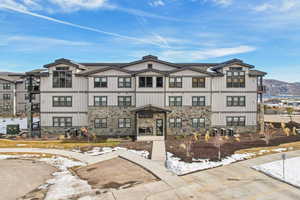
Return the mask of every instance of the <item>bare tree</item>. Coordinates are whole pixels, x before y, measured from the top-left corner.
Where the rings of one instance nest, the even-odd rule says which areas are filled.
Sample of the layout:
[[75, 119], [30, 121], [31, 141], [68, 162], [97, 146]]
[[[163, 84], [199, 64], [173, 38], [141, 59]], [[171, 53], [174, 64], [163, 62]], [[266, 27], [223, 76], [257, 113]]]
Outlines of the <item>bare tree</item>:
[[265, 141], [268, 146], [269, 144], [271, 139], [276, 132], [276, 131], [272, 123], [268, 123], [270, 124], [266, 124], [264, 135], [265, 137]]
[[221, 160], [221, 147], [225, 142], [223, 138], [223, 137], [218, 134], [218, 135], [213, 138], [213, 145], [218, 148], [218, 159]]
[[290, 121], [294, 121], [292, 119], [292, 116], [294, 112], [294, 108], [292, 107], [287, 107], [286, 110], [290, 118]]

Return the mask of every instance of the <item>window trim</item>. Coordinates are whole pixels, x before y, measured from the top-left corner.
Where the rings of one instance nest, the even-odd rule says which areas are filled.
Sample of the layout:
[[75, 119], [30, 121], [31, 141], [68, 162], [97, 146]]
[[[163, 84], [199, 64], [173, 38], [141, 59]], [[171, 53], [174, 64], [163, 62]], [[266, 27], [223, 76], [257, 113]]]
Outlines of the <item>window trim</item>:
[[[192, 88], [205, 88], [206, 86], [206, 77], [192, 77]], [[196, 83], [196, 85], [193, 84]], [[197, 81], [194, 81], [195, 80]], [[202, 80], [204, 81], [201, 81]]]
[[[55, 88], [72, 88], [73, 80], [73, 74], [71, 70], [53, 70], [52, 79], [52, 87]], [[64, 84], [61, 83], [60, 80], [61, 82], [61, 77], [62, 77], [61, 73], [65, 73], [64, 76]], [[56, 72], [58, 75], [59, 76], [55, 76]]]
[[[183, 97], [181, 96], [169, 96], [169, 107], [182, 107], [183, 105]], [[174, 104], [171, 104], [172, 100], [171, 102], [171, 98], [174, 98]], [[177, 101], [177, 98], [180, 98], [180, 101]]]
[[[205, 118], [200, 118], [202, 117], [198, 118], [194, 118], [190, 119], [192, 120], [192, 127], [195, 128], [205, 128], [206, 126], [205, 120], [206, 122]], [[195, 125], [194, 120], [198, 120], [197, 121]]]
[[[139, 76], [138, 79], [138, 84], [139, 88], [153, 88], [154, 86], [154, 82], [153, 81], [154, 77], [152, 76]], [[144, 80], [145, 86], [141, 86], [140, 81], [141, 78], [145, 78], [145, 82]], [[148, 82], [147, 79], [150, 78], [151, 78], [151, 86], [152, 87], [148, 86]]]
[[[100, 77], [94, 77], [94, 88], [106, 88], [108, 87], [108, 77], [106, 76], [102, 76]], [[98, 83], [99, 82], [99, 87], [97, 85], [96, 87], [96, 83]], [[102, 84], [105, 83], [105, 86], [101, 86], [101, 84]], [[105, 81], [100, 81], [103, 79], [107, 80]], [[100, 80], [98, 81], [95, 80], [98, 79]]]
[[[183, 86], [183, 77], [181, 76], [172, 76], [174, 77], [169, 77], [169, 88], [182, 88]], [[173, 80], [174, 78], [174, 82], [171, 82], [171, 80]], [[175, 83], [173, 84], [170, 83]], [[181, 81], [178, 81], [179, 80]]]
[[[3, 95], [3, 99], [4, 101], [11, 100], [11, 94], [7, 93], [4, 93]], [[7, 99], [7, 97], [8, 97], [8, 98]]]
[[[108, 97], [106, 96], [94, 96], [94, 107], [106, 107], [108, 104]], [[101, 101], [96, 101], [96, 98], [99, 98]], [[102, 101], [102, 97], [103, 98], [107, 99], [105, 100], [107, 101]], [[99, 102], [99, 104], [96, 104], [96, 102]], [[104, 102], [106, 103], [103, 103]]]
[[[163, 88], [164, 86], [164, 77], [162, 76], [157, 76], [156, 79], [156, 88]], [[161, 81], [162, 85], [160, 86], [158, 86], [158, 78], [161, 78], [162, 79], [162, 83]]]
[[[194, 106], [201, 107], [206, 106], [206, 97], [204, 96], [192, 96], [192, 106]], [[205, 99], [203, 100], [205, 101], [200, 101], [201, 98]], [[194, 101], [195, 98], [197, 98], [197, 101]]]
[[[227, 107], [245, 107], [246, 105], [246, 96], [226, 96], [226, 103]], [[237, 98], [238, 100], [236, 101], [233, 99]], [[231, 98], [231, 101], [228, 100]], [[244, 99], [242, 102], [241, 99]]]
[[[132, 96], [118, 96], [118, 106], [121, 107], [128, 107], [132, 106]], [[128, 105], [126, 99], [129, 98], [130, 100]], [[123, 97], [123, 101], [120, 101], [121, 98], [122, 99]], [[123, 103], [122, 106], [120, 102], [124, 102]]]
[[[95, 118], [94, 121], [94, 128], [100, 128], [98, 129], [103, 128], [107, 128], [107, 118]], [[96, 120], [99, 120], [99, 123], [96, 123]], [[102, 120], [105, 120], [105, 122], [104, 124]]]
[[[226, 126], [233, 127], [245, 127], [246, 125], [246, 116], [227, 116], [226, 119]], [[237, 124], [235, 124], [234, 119], [237, 118], [238, 118]], [[243, 121], [240, 120], [243, 119]], [[230, 119], [232, 120], [229, 120]]]
[[11, 90], [11, 83], [2, 83], [3, 89], [4, 90]]
[[[72, 107], [73, 103], [73, 96], [53, 96], [52, 99], [52, 107]], [[57, 98], [58, 98], [57, 104], [56, 105], [54, 99]], [[66, 100], [69, 98], [72, 100], [70, 101]], [[65, 100], [60, 100], [60, 99], [64, 99]], [[71, 102], [69, 105], [68, 102]]]
[[[226, 71], [226, 87], [229, 88], [246, 88], [246, 75], [245, 71], [235, 70], [230, 70]], [[235, 73], [238, 73], [238, 75], [235, 75]], [[236, 81], [236, 82], [234, 81], [235, 79]], [[237, 83], [236, 84], [236, 85], [233, 84]]]
[[[132, 86], [132, 78], [130, 77], [118, 77], [118, 88], [131, 88]], [[125, 80], [129, 79], [131, 81], [128, 82]], [[120, 85], [120, 83], [123, 83], [123, 86]], [[120, 81], [120, 79], [123, 79], [123, 81]], [[129, 85], [126, 84], [129, 83]]]
[[[71, 121], [73, 121], [72, 117], [52, 117], [52, 123], [53, 127], [68, 128], [73, 126], [73, 122]], [[59, 120], [64, 119], [64, 122], [65, 126], [61, 126], [61, 123], [63, 123]], [[55, 119], [58, 119], [58, 126], [55, 126]], [[70, 125], [69, 123], [67, 127], [67, 119], [70, 119]]]
[[[182, 128], [182, 118], [177, 118], [179, 117], [175, 118], [169, 118], [169, 128]], [[174, 120], [174, 122], [170, 122], [173, 121]]]
[[[132, 124], [132, 122], [131, 118], [119, 118], [118, 121], [118, 128], [131, 128]], [[123, 124], [125, 126], [122, 127], [119, 125]], [[120, 120], [123, 120], [123, 123], [120, 122]], [[129, 125], [129, 126], [126, 125], [130, 124]]]

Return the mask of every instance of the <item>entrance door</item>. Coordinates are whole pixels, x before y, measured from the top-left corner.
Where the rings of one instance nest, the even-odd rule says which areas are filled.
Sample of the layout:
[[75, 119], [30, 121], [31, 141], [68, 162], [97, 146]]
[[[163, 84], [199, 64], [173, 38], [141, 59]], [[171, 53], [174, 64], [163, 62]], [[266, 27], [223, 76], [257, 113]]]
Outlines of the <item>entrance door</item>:
[[164, 131], [162, 130], [164, 130], [163, 126], [164, 128], [163, 123], [163, 119], [157, 119], [156, 122], [156, 135], [159, 136], [163, 136]]

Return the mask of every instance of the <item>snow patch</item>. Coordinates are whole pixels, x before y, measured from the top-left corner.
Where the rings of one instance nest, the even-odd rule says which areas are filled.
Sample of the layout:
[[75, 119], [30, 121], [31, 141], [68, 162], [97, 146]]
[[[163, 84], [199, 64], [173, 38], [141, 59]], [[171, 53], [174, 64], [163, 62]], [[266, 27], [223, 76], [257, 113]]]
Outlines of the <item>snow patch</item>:
[[[109, 153], [120, 150], [128, 151], [132, 153], [136, 154], [144, 158], [148, 159], [150, 154], [148, 151], [144, 151], [144, 150], [141, 151], [133, 150], [121, 147], [117, 147], [113, 148], [109, 147], [102, 147], [104, 148], [99, 147], [95, 147], [91, 150], [83, 153], [86, 155], [93, 156], [97, 156], [102, 155], [108, 153]], [[78, 150], [71, 150], [75, 152], [81, 152]]]
[[273, 177], [291, 184], [295, 186], [300, 187], [300, 170], [299, 172], [300, 164], [300, 157], [295, 157], [297, 158], [293, 158], [287, 159], [285, 161], [285, 177], [283, 177], [283, 161], [281, 160], [268, 163], [251, 167], [253, 168], [264, 173], [269, 175]]
[[172, 153], [167, 152], [167, 162], [166, 160], [167, 168], [169, 169], [173, 172], [178, 175], [182, 175], [196, 171], [208, 169], [225, 165], [231, 164], [231, 163], [247, 159], [255, 155], [255, 154], [250, 153], [240, 154], [234, 154], [225, 158], [220, 161], [214, 162], [207, 159], [197, 159], [199, 160], [194, 159], [195, 162], [190, 163], [182, 162], [180, 158], [174, 157]]

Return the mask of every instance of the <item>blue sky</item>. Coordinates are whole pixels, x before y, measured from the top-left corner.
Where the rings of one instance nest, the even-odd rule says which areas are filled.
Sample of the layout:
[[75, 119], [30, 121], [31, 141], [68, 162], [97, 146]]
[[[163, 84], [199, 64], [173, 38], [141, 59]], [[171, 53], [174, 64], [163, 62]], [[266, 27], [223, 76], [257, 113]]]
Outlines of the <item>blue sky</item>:
[[136, 60], [147, 54], [152, 54], [157, 56], [161, 59], [173, 62], [222, 62], [234, 58], [242, 59], [247, 63], [255, 65], [259, 69], [269, 72], [268, 77], [291, 82], [300, 82], [300, 0], [121, 0], [0, 0], [0, 71], [23, 71], [38, 68], [59, 58], [66, 58], [81, 62], [123, 62]]

